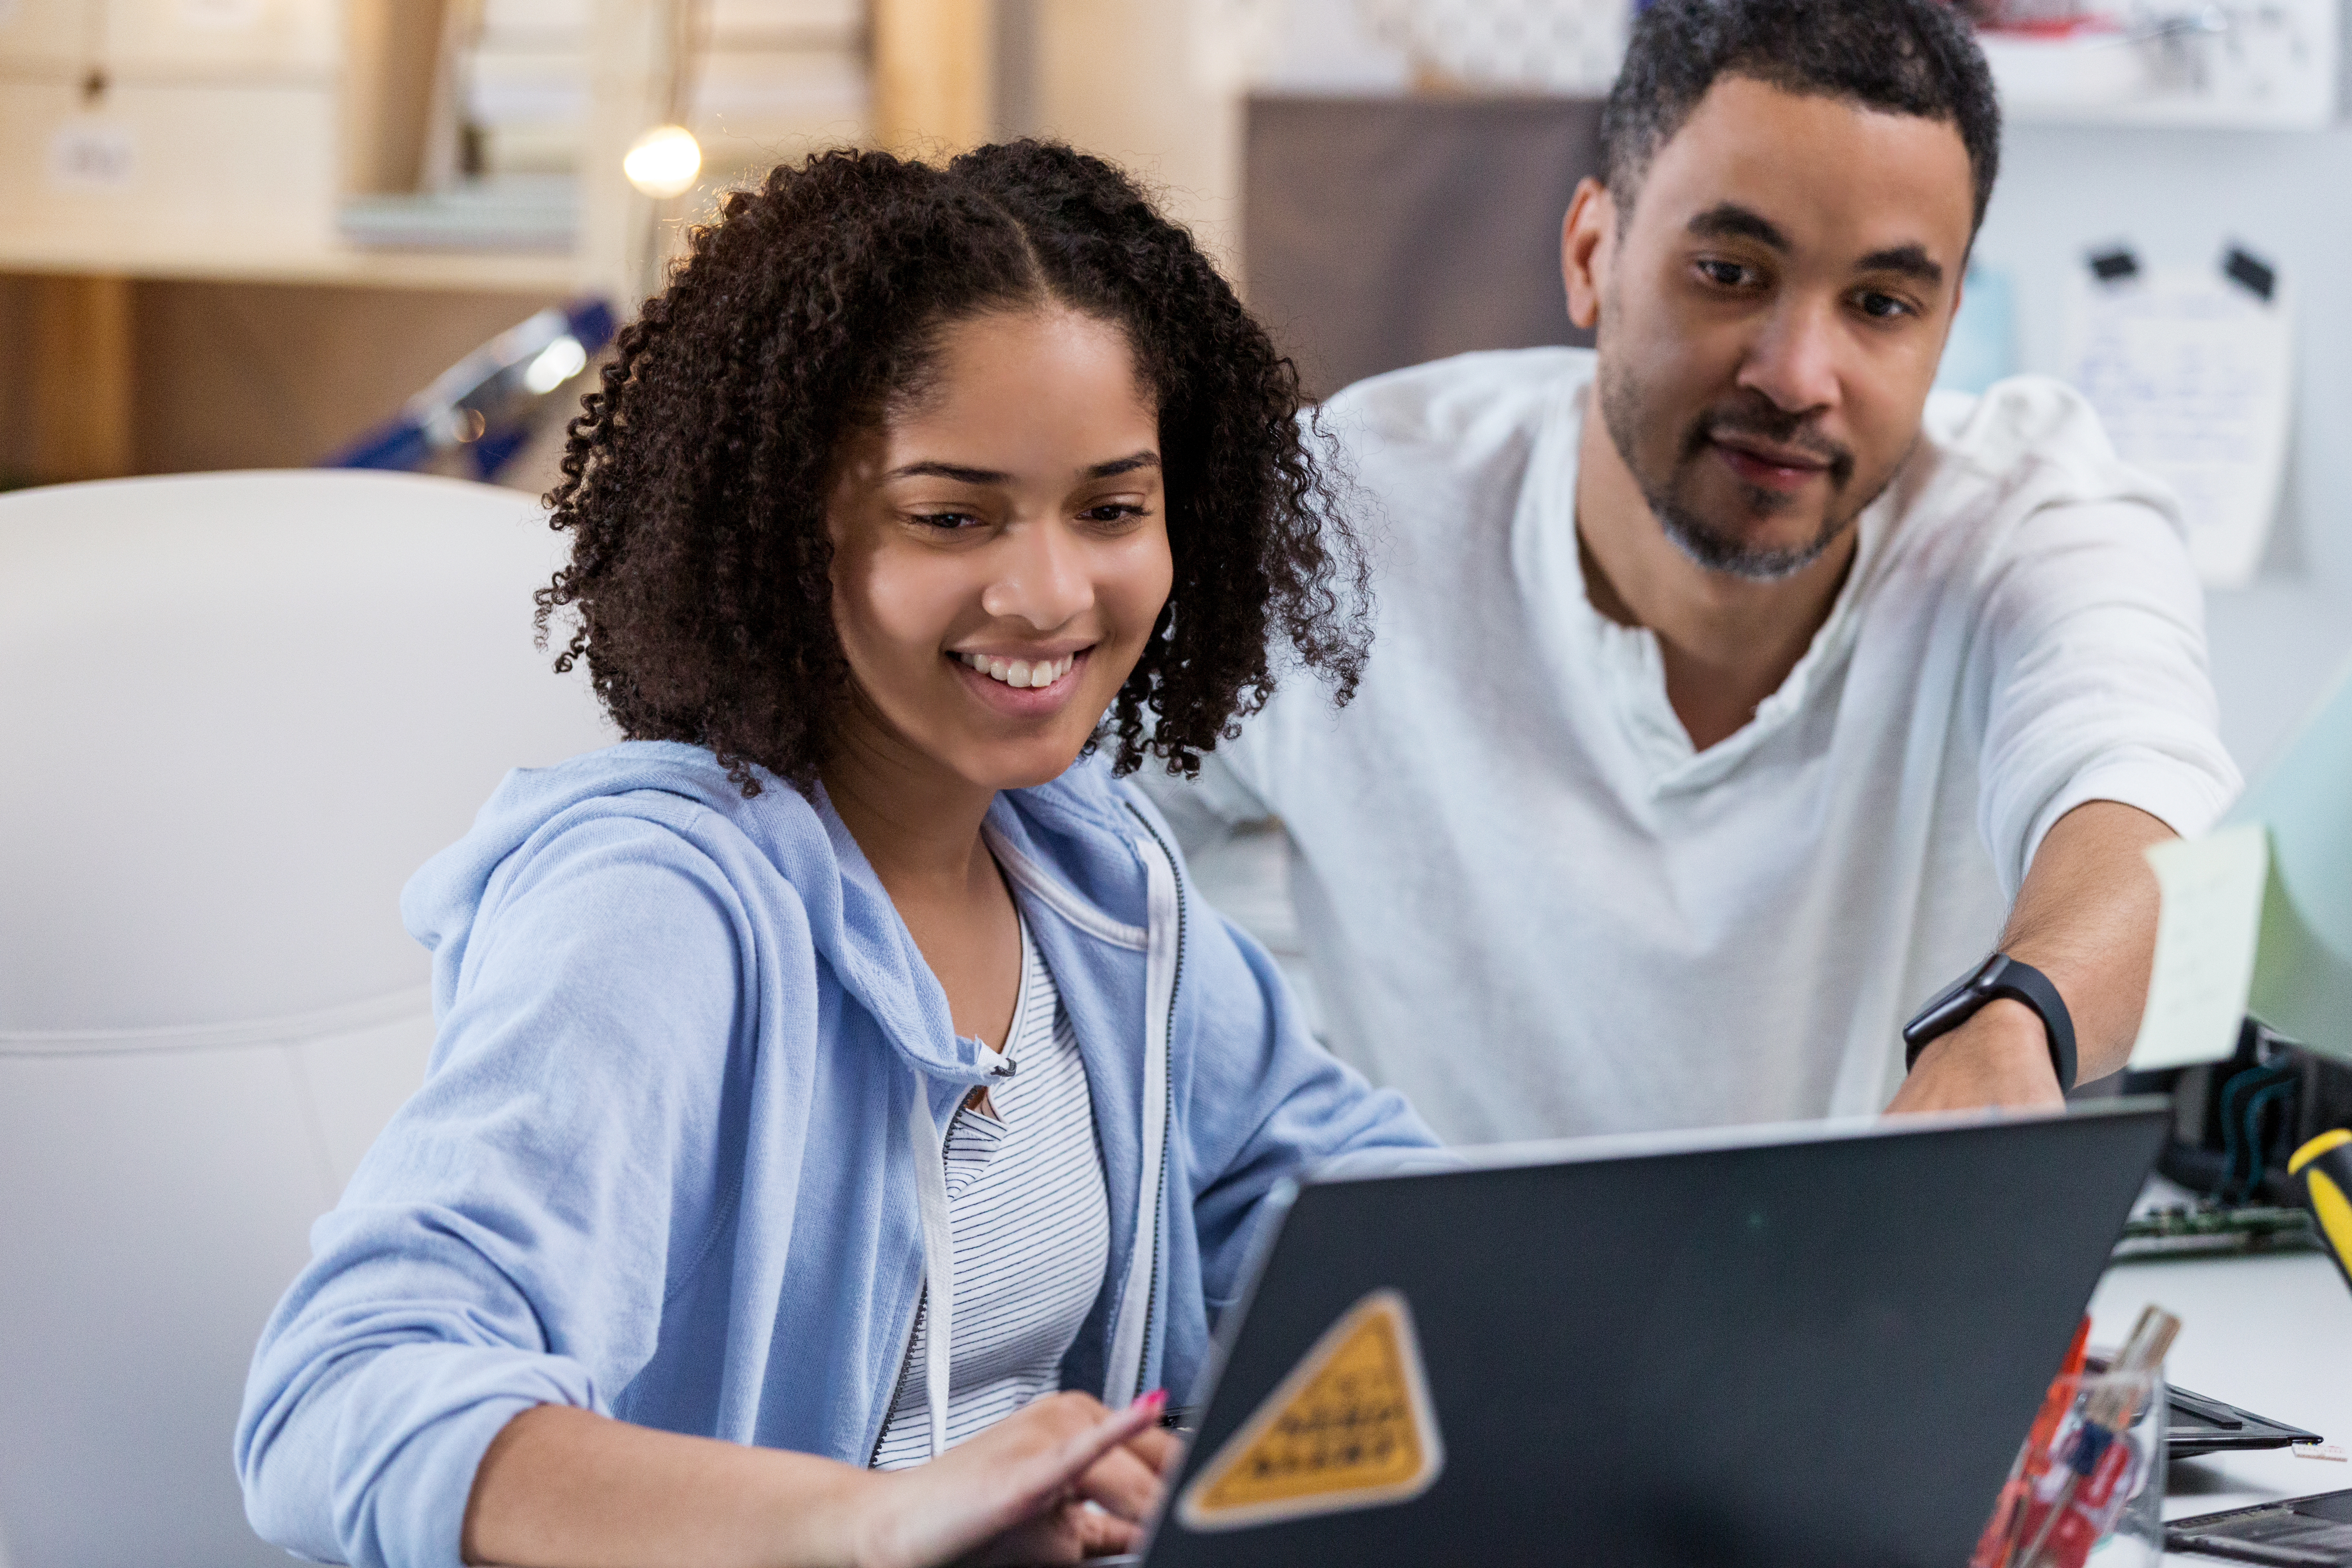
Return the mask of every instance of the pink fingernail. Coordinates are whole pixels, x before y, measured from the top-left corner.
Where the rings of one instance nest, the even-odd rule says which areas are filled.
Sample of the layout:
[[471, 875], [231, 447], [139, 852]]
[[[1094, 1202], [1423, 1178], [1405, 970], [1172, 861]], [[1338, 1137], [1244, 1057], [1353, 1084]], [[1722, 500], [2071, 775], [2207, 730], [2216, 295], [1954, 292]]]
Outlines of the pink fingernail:
[[1151, 1392], [1142, 1396], [1139, 1402], [1155, 1408], [1164, 1405], [1167, 1400], [1167, 1391], [1163, 1388]]

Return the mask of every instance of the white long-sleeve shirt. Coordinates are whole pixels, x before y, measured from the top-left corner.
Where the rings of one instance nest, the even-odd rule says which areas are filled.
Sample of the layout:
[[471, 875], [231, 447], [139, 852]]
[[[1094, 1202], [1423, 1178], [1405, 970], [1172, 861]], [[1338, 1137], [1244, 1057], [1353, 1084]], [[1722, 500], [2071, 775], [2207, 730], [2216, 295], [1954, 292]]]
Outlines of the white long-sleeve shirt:
[[1601, 616], [1584, 591], [1573, 518], [1576, 459], [1594, 359], [1586, 350], [1533, 350], [1464, 356], [1363, 382], [1334, 399], [1323, 416], [1365, 493], [1378, 564], [1376, 642], [1358, 700], [1338, 711], [1318, 682], [1295, 679], [1209, 761], [1201, 786], [1154, 788], [1195, 826], [1279, 817], [1292, 847], [1291, 891], [1331, 1045], [1376, 1080], [1403, 1089], [1443, 1137], [1467, 1142], [1874, 1112], [1900, 1083], [1902, 1021], [1990, 949], [2041, 837], [2065, 811], [2094, 798], [2129, 803], [2189, 835], [2210, 826], [2241, 783], [2217, 736], [2198, 586], [2169, 494], [2116, 458], [2086, 404], [2056, 382], [2020, 377], [1975, 398], [1937, 394], [1904, 473], [1860, 519], [1857, 557], [1825, 623], [1782, 685], [1736, 734], [1697, 753], [1668, 702], [1655, 637]]

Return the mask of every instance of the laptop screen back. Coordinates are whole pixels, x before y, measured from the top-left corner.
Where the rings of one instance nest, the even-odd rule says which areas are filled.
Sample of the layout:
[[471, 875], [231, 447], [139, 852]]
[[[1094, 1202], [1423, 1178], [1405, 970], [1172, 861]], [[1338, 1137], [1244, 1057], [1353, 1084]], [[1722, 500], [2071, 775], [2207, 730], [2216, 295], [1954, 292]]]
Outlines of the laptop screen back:
[[[2169, 1117], [2159, 1103], [2136, 1100], [2044, 1120], [1699, 1135], [1681, 1146], [1612, 1153], [1570, 1144], [1455, 1172], [1307, 1184], [1298, 1193], [1244, 1304], [1220, 1329], [1224, 1358], [1145, 1562], [1152, 1568], [1355, 1561], [1389, 1564], [1839, 1565], [1964, 1563], [2162, 1138]], [[1300, 1444], [1332, 1460], [1335, 1492], [1316, 1501]]]

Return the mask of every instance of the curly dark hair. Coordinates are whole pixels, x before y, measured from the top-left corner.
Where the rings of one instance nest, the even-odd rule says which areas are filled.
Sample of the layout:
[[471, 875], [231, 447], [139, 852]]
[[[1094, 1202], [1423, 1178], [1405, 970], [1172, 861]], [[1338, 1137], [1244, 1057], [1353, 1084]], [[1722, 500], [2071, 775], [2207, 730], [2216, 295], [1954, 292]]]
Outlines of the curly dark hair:
[[1971, 164], [1975, 224], [1980, 226], [1997, 178], [2000, 139], [2000, 107], [1988, 64], [1966, 17], [1942, 0], [1655, 0], [1636, 19], [1622, 68], [1604, 107], [1600, 139], [1605, 182], [1621, 205], [1630, 209], [1652, 156], [1682, 128], [1718, 77], [1738, 74], [1795, 94], [1824, 96], [1872, 109], [1945, 121], [1958, 130]]
[[572, 533], [572, 559], [536, 596], [542, 647], [551, 612], [574, 605], [578, 622], [556, 668], [585, 657], [598, 697], [628, 738], [681, 740], [713, 750], [748, 796], [759, 792], [752, 763], [807, 791], [830, 746], [851, 676], [834, 626], [824, 505], [837, 443], [920, 388], [945, 325], [985, 313], [1059, 305], [1119, 326], [1156, 400], [1174, 579], [1155, 630], [1088, 748], [1115, 736], [1117, 772], [1131, 772], [1150, 753], [1184, 776], [1272, 692], [1274, 634], [1349, 700], [1368, 646], [1368, 571], [1331, 468], [1308, 447], [1297, 375], [1191, 237], [1111, 164], [1058, 144], [1026, 141], [965, 153], [941, 168], [875, 152], [827, 151], [726, 197], [719, 220], [697, 229], [665, 292], [646, 302], [570, 427], [561, 481], [546, 498], [554, 528]]

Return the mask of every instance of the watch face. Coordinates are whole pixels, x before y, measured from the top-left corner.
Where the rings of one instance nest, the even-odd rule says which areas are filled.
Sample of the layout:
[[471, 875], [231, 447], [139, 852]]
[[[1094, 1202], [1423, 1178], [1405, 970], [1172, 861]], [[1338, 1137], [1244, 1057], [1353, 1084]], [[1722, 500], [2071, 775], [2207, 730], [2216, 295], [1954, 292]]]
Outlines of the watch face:
[[1920, 1010], [1923, 1018], [1939, 1012], [1969, 990], [1978, 976], [1973, 973], [1950, 984]]
[[1937, 1013], [1960, 997], [1987, 984], [2005, 962], [2001, 954], [1994, 953], [1974, 970], [1950, 984], [1922, 1009], [1922, 1016]]
[[1915, 1048], [1965, 1020], [1980, 1005], [1985, 989], [2006, 966], [2007, 959], [1997, 952], [1969, 973], [1948, 986], [1926, 1005], [1902, 1032], [1906, 1041]]

